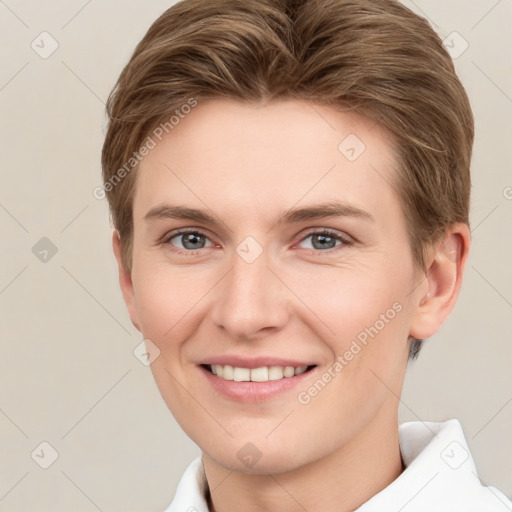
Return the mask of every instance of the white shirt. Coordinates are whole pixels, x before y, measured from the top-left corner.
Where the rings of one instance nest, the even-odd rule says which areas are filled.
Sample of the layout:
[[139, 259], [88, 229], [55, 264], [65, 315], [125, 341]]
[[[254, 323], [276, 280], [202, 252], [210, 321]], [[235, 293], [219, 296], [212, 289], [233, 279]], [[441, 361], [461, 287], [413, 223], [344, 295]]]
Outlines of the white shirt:
[[[512, 512], [512, 501], [496, 488], [483, 485], [480, 481], [461, 426], [458, 420], [453, 419], [443, 422], [429, 422], [413, 421], [404, 423], [399, 426], [399, 444], [405, 468], [401, 475], [389, 485], [358, 508], [356, 512]], [[209, 512], [205, 496], [207, 485], [202, 461], [199, 456], [188, 467], [181, 478], [173, 501], [164, 512]]]

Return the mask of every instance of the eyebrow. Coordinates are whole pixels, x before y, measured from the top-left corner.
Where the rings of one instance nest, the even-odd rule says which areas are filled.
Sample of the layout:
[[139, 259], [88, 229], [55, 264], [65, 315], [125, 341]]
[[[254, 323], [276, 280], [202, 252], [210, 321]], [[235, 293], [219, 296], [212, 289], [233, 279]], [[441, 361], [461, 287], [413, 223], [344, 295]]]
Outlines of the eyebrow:
[[[284, 223], [292, 223], [320, 219], [330, 217], [352, 217], [361, 218], [371, 222], [375, 222], [374, 217], [368, 212], [352, 205], [336, 201], [325, 203], [317, 204], [304, 207], [294, 207], [284, 211], [275, 224], [280, 225]], [[214, 216], [204, 210], [187, 207], [179, 205], [161, 204], [150, 209], [143, 218], [147, 222], [158, 219], [175, 219], [192, 221], [215, 227], [220, 226], [221, 222]]]

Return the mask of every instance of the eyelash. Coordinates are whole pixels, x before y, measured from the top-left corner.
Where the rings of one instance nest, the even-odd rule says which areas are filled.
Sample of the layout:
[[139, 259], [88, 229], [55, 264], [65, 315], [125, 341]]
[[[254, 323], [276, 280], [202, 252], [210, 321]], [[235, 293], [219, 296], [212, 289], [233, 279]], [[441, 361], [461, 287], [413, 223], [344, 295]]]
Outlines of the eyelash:
[[[309, 231], [298, 242], [302, 242], [309, 237], [313, 235], [325, 235], [333, 238], [343, 243], [342, 244], [330, 249], [325, 250], [313, 249], [308, 249], [317, 253], [331, 253], [344, 246], [353, 246], [354, 241], [331, 230], [323, 227], [322, 229]], [[169, 242], [174, 238], [179, 237], [179, 235], [191, 233], [203, 236], [207, 238], [209, 237], [205, 233], [198, 229], [183, 228], [176, 231], [165, 237], [163, 243], [173, 246], [172, 251], [181, 254], [188, 256], [193, 256], [205, 249], [189, 250], [183, 250], [175, 247]]]

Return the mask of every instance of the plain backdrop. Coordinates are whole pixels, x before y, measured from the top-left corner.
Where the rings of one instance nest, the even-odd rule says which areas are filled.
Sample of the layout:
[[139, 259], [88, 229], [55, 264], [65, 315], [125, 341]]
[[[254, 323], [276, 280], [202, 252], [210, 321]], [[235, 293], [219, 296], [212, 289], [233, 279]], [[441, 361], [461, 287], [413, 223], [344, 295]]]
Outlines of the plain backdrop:
[[[161, 511], [170, 503], [183, 470], [200, 451], [179, 428], [161, 398], [150, 371], [132, 353], [142, 340], [128, 317], [119, 288], [106, 200], [96, 200], [91, 191], [100, 184], [100, 154], [106, 123], [103, 104], [135, 46], [151, 24], [173, 1], [97, 0], [40, 1], [0, 0], [0, 91], [1, 147], [0, 228], [1, 232], [0, 301], [2, 355], [0, 359], [0, 434], [1, 438], [0, 511]], [[454, 312], [438, 334], [427, 342], [418, 360], [410, 365], [400, 407], [400, 420], [442, 421], [451, 418], [460, 419], [482, 481], [512, 496], [512, 338], [512, 181], [510, 152], [512, 139], [511, 0], [416, 0], [403, 3], [426, 18], [452, 48], [457, 71], [470, 96], [476, 119], [476, 140], [473, 163], [472, 222], [473, 245], [462, 292]], [[40, 467], [58, 457], [47, 469]]]

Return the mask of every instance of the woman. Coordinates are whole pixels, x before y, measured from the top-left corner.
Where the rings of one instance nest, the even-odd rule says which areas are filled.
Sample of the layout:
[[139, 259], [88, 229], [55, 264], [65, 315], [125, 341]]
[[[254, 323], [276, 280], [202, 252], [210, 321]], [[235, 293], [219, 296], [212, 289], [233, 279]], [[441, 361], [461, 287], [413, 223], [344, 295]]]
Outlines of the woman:
[[474, 123], [469, 101], [445, 47], [426, 21], [394, 1], [185, 0], [168, 9], [150, 28], [123, 71], [107, 105], [110, 121], [103, 151], [104, 186], [114, 223], [113, 243], [123, 295], [134, 326], [143, 334], [153, 375], [167, 405], [184, 431], [201, 449], [203, 455], [189, 466], [167, 511], [384, 511], [388, 510], [497, 511], [511, 503], [498, 489], [481, 486], [459, 421], [398, 423], [398, 406], [408, 360], [417, 357], [423, 340], [437, 333], [456, 303], [470, 247], [469, 220], [470, 168]]

